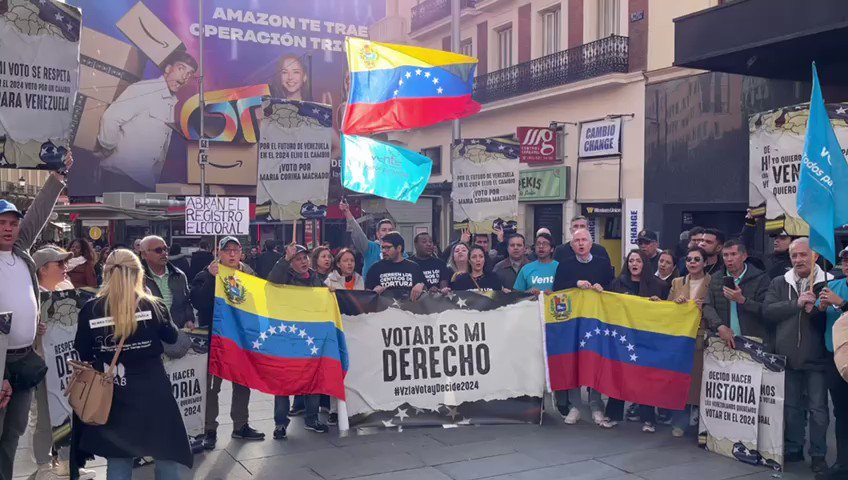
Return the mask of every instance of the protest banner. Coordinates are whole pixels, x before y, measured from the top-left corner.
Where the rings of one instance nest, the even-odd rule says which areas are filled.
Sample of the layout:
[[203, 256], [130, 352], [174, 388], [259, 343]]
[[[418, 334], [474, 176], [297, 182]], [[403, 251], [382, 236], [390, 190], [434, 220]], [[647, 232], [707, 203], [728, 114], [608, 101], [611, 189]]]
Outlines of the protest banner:
[[447, 296], [425, 294], [415, 302], [385, 294], [379, 296], [372, 292], [337, 291], [337, 296], [344, 326], [351, 363], [345, 382], [348, 415], [352, 427], [448, 426], [502, 423], [540, 423], [545, 381], [541, 325], [536, 320], [538, 306], [533, 297], [495, 293], [455, 292]]
[[326, 217], [331, 169], [332, 111], [330, 106], [309, 102], [272, 99], [264, 109], [265, 114], [260, 124], [257, 194], [257, 205], [270, 204], [270, 218], [281, 220], [313, 219]]
[[492, 233], [494, 226], [502, 226], [506, 223], [517, 224], [519, 187], [519, 145], [512, 141], [494, 138], [485, 139], [465, 139], [453, 145], [452, 152], [453, 187], [451, 195], [455, 217], [461, 223], [468, 222], [468, 228], [474, 233]]
[[69, 360], [79, 360], [79, 356], [74, 347], [78, 314], [85, 302], [92, 298], [93, 294], [80, 290], [66, 290], [53, 292], [42, 292], [41, 320], [46, 326], [46, 331], [40, 341], [48, 369], [45, 377], [48, 399], [48, 407], [51, 425], [56, 428], [68, 422], [72, 413], [65, 392], [72, 375], [72, 370], [68, 363]]
[[[786, 228], [788, 233], [795, 235], [809, 235], [808, 225], [800, 219], [797, 210], [797, 189], [809, 113], [809, 104], [799, 104], [753, 114], [749, 119], [749, 206], [754, 207], [765, 206], [765, 217], [767, 221], [767, 230]], [[848, 145], [848, 102], [839, 104], [827, 104], [826, 109], [836, 136], [841, 145]]]
[[186, 235], [197, 235], [221, 236], [230, 235], [245, 235], [249, 234], [250, 213], [249, 208], [249, 199], [245, 197], [186, 197], [185, 218]]
[[702, 380], [699, 433], [706, 438], [706, 449], [751, 465], [762, 465], [775, 469], [781, 469], [783, 462], [783, 417], [785, 357], [767, 353], [762, 344], [752, 339], [736, 336], [735, 341], [736, 349], [729, 349], [721, 339], [710, 338], [704, 354], [704, 368]]
[[0, 167], [36, 169], [60, 169], [63, 165], [63, 154], [67, 152], [74, 105], [79, 86], [79, 69], [80, 31], [82, 18], [80, 10], [56, 0], [19, 0], [14, 2], [0, 2]]
[[205, 411], [208, 355], [208, 330], [198, 329], [189, 333], [182, 331], [178, 334], [182, 337], [177, 343], [182, 345], [178, 353], [166, 348], [166, 353], [163, 357], [164, 367], [172, 386], [172, 391], [182, 416], [189, 437], [196, 437], [205, 434]]

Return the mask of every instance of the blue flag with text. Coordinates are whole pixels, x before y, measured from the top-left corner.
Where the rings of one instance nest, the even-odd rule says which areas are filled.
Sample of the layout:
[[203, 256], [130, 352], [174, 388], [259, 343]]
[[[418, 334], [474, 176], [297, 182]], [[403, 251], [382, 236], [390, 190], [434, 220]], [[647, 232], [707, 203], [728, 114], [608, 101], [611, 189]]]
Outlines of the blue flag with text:
[[432, 167], [432, 160], [424, 155], [393, 145], [354, 135], [343, 135], [341, 176], [343, 187], [357, 192], [371, 194], [385, 198], [415, 203], [428, 183]]
[[809, 117], [804, 145], [797, 197], [797, 207], [799, 216], [810, 225], [810, 242], [811, 248], [835, 264], [836, 250], [834, 234], [835, 229], [848, 223], [848, 165], [833, 130], [823, 98], [815, 64], [814, 62], [812, 67], [813, 83]]

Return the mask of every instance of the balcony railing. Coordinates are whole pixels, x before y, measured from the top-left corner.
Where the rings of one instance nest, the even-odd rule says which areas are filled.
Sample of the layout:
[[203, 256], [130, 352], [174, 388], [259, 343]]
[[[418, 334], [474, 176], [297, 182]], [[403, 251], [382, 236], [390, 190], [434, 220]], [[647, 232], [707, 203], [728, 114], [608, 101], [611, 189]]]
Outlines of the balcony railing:
[[[425, 0], [412, 8], [411, 13], [411, 31], [414, 32], [450, 16], [451, 12], [451, 0]], [[474, 8], [477, 0], [461, 0], [461, 9]]]
[[473, 95], [474, 99], [481, 103], [487, 103], [580, 81], [611, 73], [626, 73], [628, 69], [628, 37], [614, 35], [584, 45], [552, 54], [476, 77]]

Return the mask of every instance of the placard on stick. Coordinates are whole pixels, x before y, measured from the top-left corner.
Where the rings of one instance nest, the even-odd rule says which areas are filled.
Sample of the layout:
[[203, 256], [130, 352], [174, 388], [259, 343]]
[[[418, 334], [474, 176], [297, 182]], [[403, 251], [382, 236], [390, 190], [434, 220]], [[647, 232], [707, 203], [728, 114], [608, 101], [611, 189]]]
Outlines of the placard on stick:
[[186, 229], [186, 235], [213, 235], [217, 236], [234, 235], [249, 235], [249, 199], [245, 197], [186, 197], [185, 223]]

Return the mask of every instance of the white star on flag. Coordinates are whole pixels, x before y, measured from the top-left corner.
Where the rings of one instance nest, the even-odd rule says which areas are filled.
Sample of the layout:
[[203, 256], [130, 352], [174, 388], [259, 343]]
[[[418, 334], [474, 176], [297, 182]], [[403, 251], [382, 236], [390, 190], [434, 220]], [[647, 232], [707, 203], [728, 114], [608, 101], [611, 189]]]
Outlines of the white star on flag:
[[394, 90], [393, 94], [395, 95], [393, 96], [397, 96], [399, 92], [398, 90]]
[[457, 416], [459, 416], [458, 410], [457, 407], [447, 406], [445, 406], [448, 410], [447, 416], [450, 416], [452, 420]]
[[258, 341], [254, 341], [252, 347], [253, 345], [253, 349], [257, 349], [257, 350], [261, 347], [261, 343]]
[[303, 338], [307, 336], [307, 332], [305, 330], [301, 329], [299, 335], [300, 338]]
[[611, 336], [615, 338], [618, 334], [616, 330], [613, 330], [611, 334]]
[[408, 409], [400, 408], [398, 408], [398, 413], [394, 415], [400, 419], [401, 422], [405, 418], [410, 417], [407, 413]]
[[630, 360], [634, 362], [636, 362], [636, 361], [638, 357], [636, 354], [631, 354], [630, 356]]
[[592, 336], [591, 332], [586, 332], [585, 337], [586, 339], [590, 339]]
[[272, 335], [273, 335], [277, 333], [276, 331], [276, 327], [272, 326], [270, 328], [269, 326], [268, 333]]
[[410, 72], [406, 72], [405, 76], [407, 79], [411, 78], [411, 74]]
[[260, 340], [265, 341], [267, 338], [267, 336], [265, 332], [262, 332], [259, 336]]
[[627, 349], [629, 351], [633, 351], [635, 347], [633, 344], [628, 344]]
[[580, 343], [580, 347], [582, 348], [586, 346], [586, 342], [585, 340], [581, 340]]
[[384, 421], [386, 420], [382, 421], [382, 422], [386, 428], [390, 428], [395, 426], [395, 424], [393, 424], [392, 420]]
[[594, 330], [596, 335], [600, 335], [601, 331], [597, 326]]
[[308, 345], [313, 345], [314, 343], [314, 337], [308, 337], [306, 341]]
[[400, 87], [401, 86], [403, 85], [403, 79], [400, 79], [398, 83]]
[[465, 299], [461, 298], [460, 297], [457, 301], [457, 305], [461, 308], [467, 307], [467, 303]]
[[297, 326], [295, 325], [291, 325], [289, 328], [289, 332], [292, 333], [296, 333], [297, 331]]
[[420, 69], [416, 69], [415, 72], [416, 75], [420, 76], [422, 72], [423, 71], [419, 68]]
[[605, 336], [609, 336], [611, 332], [610, 331], [609, 329], [605, 329], [604, 332], [604, 334]]
[[317, 108], [313, 108], [312, 111], [312, 113], [317, 114], [319, 113], [319, 110]]
[[749, 342], [745, 342], [744, 347], [744, 348], [748, 349], [752, 348], [753, 345]]
[[757, 348], [756, 351], [757, 355], [762, 355], [763, 351], [761, 348]]
[[463, 418], [461, 421], [457, 422], [457, 425], [470, 425], [471, 418]]
[[434, 77], [433, 82], [434, 84], [438, 84], [439, 82], [439, 81], [438, 77]]
[[846, 108], [842, 106], [840, 106], [836, 111], [837, 114], [845, 114], [846, 112]]
[[319, 349], [317, 347], [313, 346], [310, 350], [312, 355], [314, 355], [318, 353]]
[[505, 146], [504, 145], [500, 145], [498, 148], [498, 150], [504, 150], [505, 148]]
[[441, 94], [442, 92], [443, 94], [443, 89], [444, 88], [441, 87], [437, 88], [437, 93]]
[[64, 18], [64, 15], [60, 12], [59, 12], [55, 14], [55, 18], [56, 20], [61, 22]]
[[415, 413], [415, 415], [423, 414], [427, 412], [425, 411], [427, 410], [423, 409], [417, 407], [414, 407]]
[[769, 359], [769, 360], [771, 363], [775, 363], [776, 362], [776, 358], [775, 356], [771, 356]]
[[429, 71], [427, 72], [425, 72], [425, 78], [429, 78], [431, 75]]
[[619, 339], [619, 340], [621, 343], [625, 343], [627, 342], [626, 337], [625, 335], [621, 335]]

